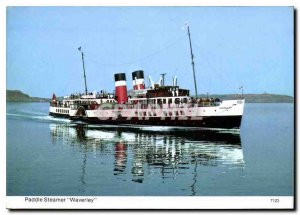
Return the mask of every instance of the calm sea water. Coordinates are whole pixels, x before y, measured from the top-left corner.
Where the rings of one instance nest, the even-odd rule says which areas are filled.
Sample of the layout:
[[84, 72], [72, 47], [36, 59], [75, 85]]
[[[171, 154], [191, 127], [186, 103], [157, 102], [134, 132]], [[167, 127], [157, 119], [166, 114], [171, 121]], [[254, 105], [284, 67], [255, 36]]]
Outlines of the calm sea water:
[[293, 104], [246, 104], [240, 132], [225, 130], [173, 129], [162, 127], [125, 127], [81, 126], [71, 125], [68, 120], [51, 118], [48, 114], [48, 103], [7, 103], [7, 120], [6, 124], [7, 134], [7, 196], [47, 195], [104, 196], [220, 196], [238, 196], [293, 195], [294, 187], [294, 121]]

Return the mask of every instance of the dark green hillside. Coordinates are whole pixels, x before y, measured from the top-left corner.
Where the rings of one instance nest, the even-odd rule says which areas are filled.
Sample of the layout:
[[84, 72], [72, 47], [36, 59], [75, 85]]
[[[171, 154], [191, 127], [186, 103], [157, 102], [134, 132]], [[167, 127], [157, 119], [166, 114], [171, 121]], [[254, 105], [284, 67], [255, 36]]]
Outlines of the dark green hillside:
[[6, 90], [6, 101], [9, 102], [48, 102], [51, 100], [47, 98], [30, 97], [29, 95], [25, 94], [22, 92], [18, 90]]
[[[244, 98], [246, 99], [246, 103], [293, 103], [295, 99], [291, 96], [284, 95], [270, 94], [265, 93], [263, 94], [244, 94]], [[30, 96], [18, 90], [6, 90], [6, 101], [9, 102], [48, 102], [52, 100], [49, 98], [30, 97]], [[211, 94], [213, 95], [208, 95], [209, 97], [213, 97], [213, 98], [217, 97], [223, 100], [230, 99], [235, 99], [240, 98], [240, 95], [234, 94]], [[198, 96], [204, 98], [205, 98], [207, 95], [202, 94]], [[62, 100], [62, 97], [57, 97], [57, 99]]]
[[[244, 97], [246, 101], [246, 103], [292, 103], [294, 102], [294, 98], [291, 96], [283, 95], [271, 94], [265, 93], [263, 94], [244, 94]], [[223, 100], [230, 99], [235, 99], [240, 98], [241, 95], [233, 94], [228, 94], [224, 95], [220, 94], [215, 94], [213, 95], [209, 95], [209, 97], [217, 97]], [[207, 96], [202, 94], [200, 97], [205, 97]]]

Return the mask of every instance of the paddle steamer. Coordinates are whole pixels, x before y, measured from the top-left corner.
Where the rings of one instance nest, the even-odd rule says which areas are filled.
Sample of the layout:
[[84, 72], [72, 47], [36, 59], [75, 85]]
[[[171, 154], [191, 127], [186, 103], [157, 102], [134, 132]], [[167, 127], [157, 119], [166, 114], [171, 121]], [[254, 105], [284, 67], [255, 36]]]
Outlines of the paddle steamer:
[[66, 117], [73, 121], [78, 122], [113, 125], [137, 125], [160, 126], [175, 126], [194, 127], [217, 128], [236, 129], [240, 128], [243, 112], [245, 100], [243, 98], [239, 98], [232, 100], [221, 100], [218, 98], [199, 98], [197, 94], [197, 89], [194, 65], [194, 58], [189, 28], [189, 26], [187, 26], [192, 64], [195, 92], [195, 96], [191, 96], [188, 89], [184, 89], [178, 86], [176, 77], [173, 78], [171, 85], [165, 85], [164, 74], [162, 74], [159, 83], [154, 83], [149, 75], [149, 87], [146, 88], [145, 83], [144, 72], [140, 70], [132, 72], [132, 78], [133, 90], [127, 91], [126, 73], [114, 73], [115, 89], [114, 93], [107, 93], [104, 91], [88, 93], [87, 89], [84, 62], [84, 55], [80, 48], [82, 57], [85, 85], [85, 94], [73, 94], [64, 98], [62, 101], [58, 101], [54, 94], [50, 106], [49, 115], [56, 117]]

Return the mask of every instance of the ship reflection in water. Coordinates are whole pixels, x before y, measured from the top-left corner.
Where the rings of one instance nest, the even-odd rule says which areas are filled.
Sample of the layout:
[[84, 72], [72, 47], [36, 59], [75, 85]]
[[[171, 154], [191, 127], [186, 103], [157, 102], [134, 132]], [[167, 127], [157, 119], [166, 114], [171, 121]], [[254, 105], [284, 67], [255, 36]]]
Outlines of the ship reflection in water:
[[113, 163], [112, 174], [122, 180], [122, 175], [131, 175], [131, 180], [142, 184], [147, 175], [156, 174], [163, 178], [175, 178], [180, 174], [193, 174], [192, 189], [197, 180], [197, 170], [200, 166], [219, 167], [226, 167], [226, 169], [239, 168], [244, 169], [244, 162], [240, 136], [239, 132], [231, 133], [227, 133], [221, 130], [209, 130], [185, 129], [150, 127], [100, 127], [60, 124], [50, 124], [50, 128], [53, 144], [60, 142], [77, 148], [84, 153], [82, 165], [82, 173], [81, 180], [84, 185], [85, 166], [87, 162], [87, 158], [86, 154], [91, 153], [94, 158], [110, 155]]

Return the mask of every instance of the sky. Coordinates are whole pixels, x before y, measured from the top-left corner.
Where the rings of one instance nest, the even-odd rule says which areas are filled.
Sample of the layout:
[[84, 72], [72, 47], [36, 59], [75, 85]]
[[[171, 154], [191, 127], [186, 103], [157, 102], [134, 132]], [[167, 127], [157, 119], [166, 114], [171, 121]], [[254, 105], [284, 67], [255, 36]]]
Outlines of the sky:
[[172, 84], [172, 76], [177, 76], [179, 85], [183, 88], [190, 89], [194, 95], [194, 87], [188, 36], [185, 24], [189, 23], [194, 56], [198, 94], [217, 94], [240, 93], [239, 87], [243, 85], [244, 93], [268, 93], [294, 95], [294, 12], [292, 7], [7, 7], [6, 46], [6, 89], [20, 90], [31, 96], [46, 97], [51, 97], [53, 93], [60, 96], [67, 95], [76, 92], [84, 92], [84, 82], [81, 55], [77, 48], [81, 46], [85, 56], [85, 63], [88, 92], [105, 90], [111, 93], [114, 89], [114, 74], [122, 72], [126, 73], [128, 89], [132, 89], [131, 72], [138, 70], [144, 70], [147, 86], [149, 74], [154, 82], [158, 82], [161, 73], [166, 73], [165, 84]]

